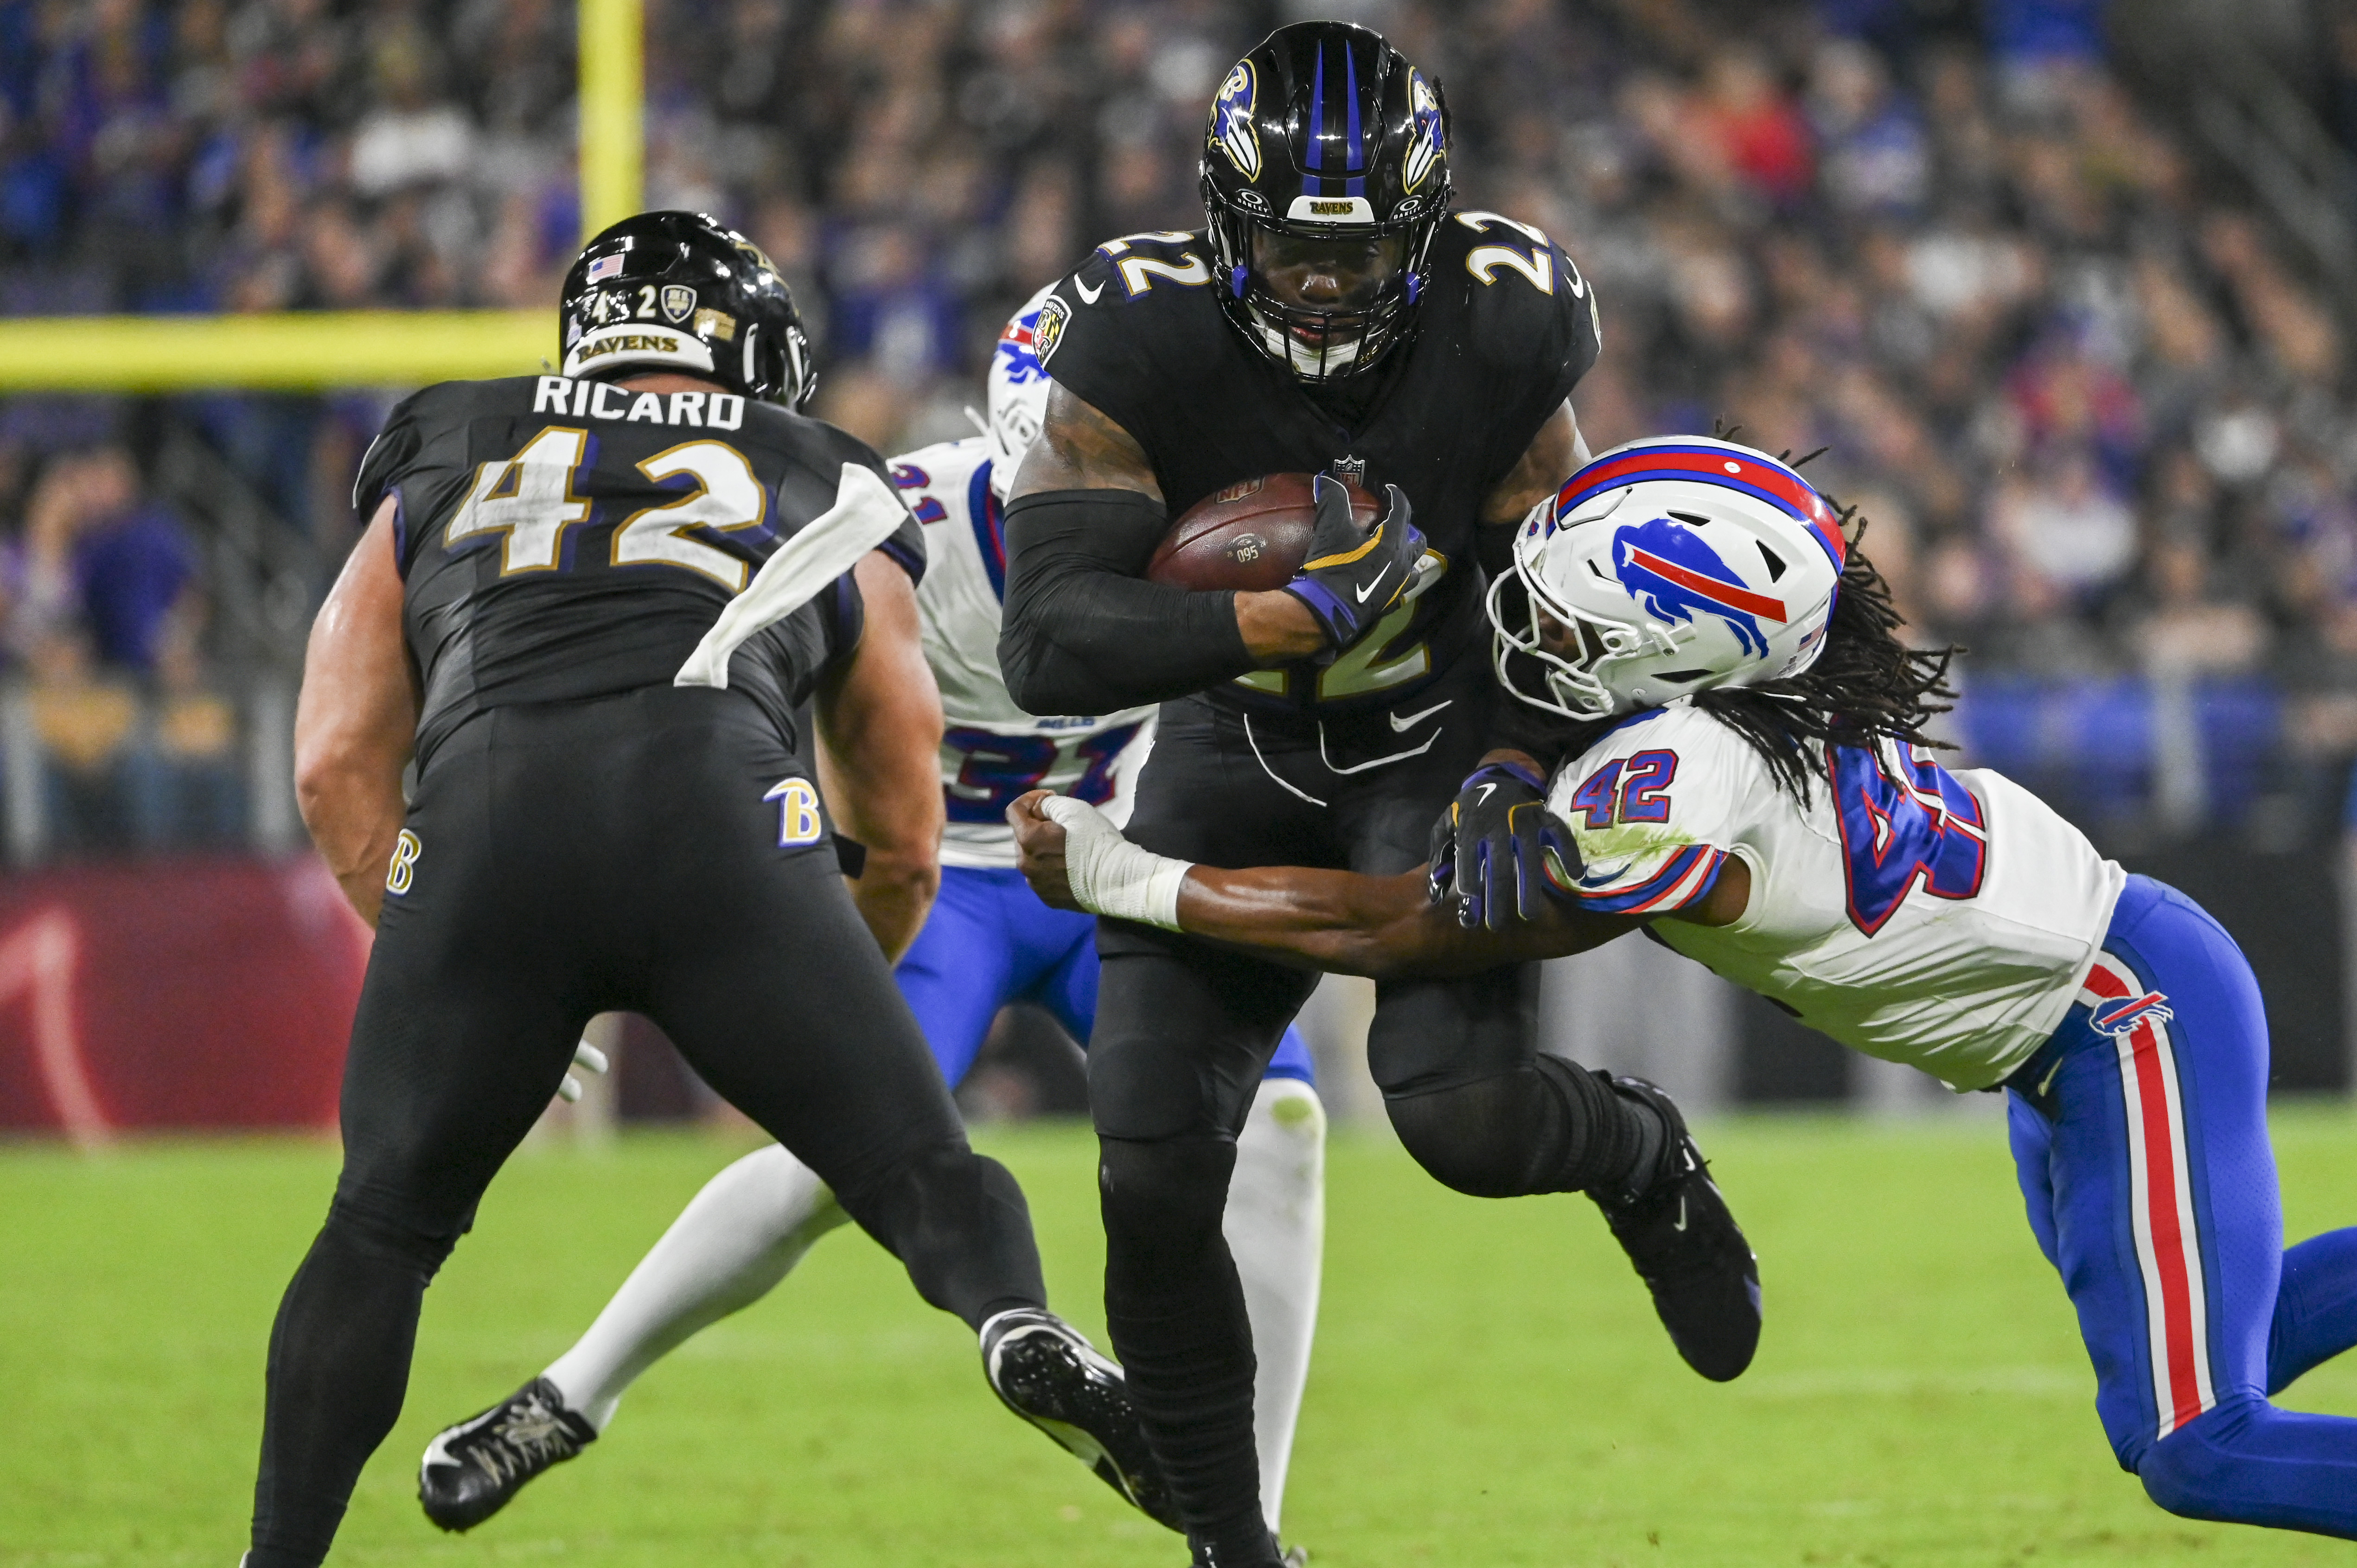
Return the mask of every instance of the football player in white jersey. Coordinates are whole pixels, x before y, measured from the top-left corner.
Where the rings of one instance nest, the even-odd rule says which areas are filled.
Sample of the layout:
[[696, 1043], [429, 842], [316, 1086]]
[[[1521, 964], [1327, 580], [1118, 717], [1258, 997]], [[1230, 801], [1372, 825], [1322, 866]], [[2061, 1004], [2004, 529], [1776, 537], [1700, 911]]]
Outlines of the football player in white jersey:
[[[922, 645], [943, 699], [942, 775], [947, 815], [939, 896], [894, 973], [952, 1087], [964, 1078], [1001, 1008], [1020, 1000], [1043, 1005], [1084, 1046], [1092, 1029], [1098, 972], [1092, 918], [1047, 907], [1024, 885], [1005, 811], [1015, 798], [1042, 786], [1125, 817], [1133, 781], [1152, 739], [1153, 708], [1102, 715], [1033, 717], [1012, 703], [996, 661], [1004, 564], [998, 508], [1015, 467], [1041, 425], [1049, 383], [1030, 347], [1043, 289], [1005, 328], [989, 372], [987, 435], [920, 448], [889, 463], [903, 500], [924, 528], [928, 566], [917, 593]], [[697, 1331], [759, 1299], [784, 1278], [815, 1240], [847, 1219], [826, 1188], [782, 1146], [770, 1144], [715, 1176], [664, 1234], [576, 1346], [505, 1402], [437, 1434], [420, 1468], [421, 1503], [436, 1524], [461, 1530], [487, 1519], [543, 1469], [574, 1456], [605, 1429], [634, 1379]], [[1307, 1371], [1321, 1273], [1325, 1117], [1304, 1041], [1288, 1029], [1237, 1138], [1237, 1169], [1223, 1224], [1244, 1289], [1257, 1359], [1254, 1412], [1265, 1511], [1275, 1530]]]
[[2357, 1341], [2357, 1228], [2325, 1233], [2287, 1251], [2265, 1118], [2267, 1052], [2264, 1008], [2246, 961], [2217, 923], [2177, 890], [2122, 870], [2037, 798], [1993, 771], [1942, 768], [1921, 733], [1943, 695], [1947, 658], [1900, 645], [1886, 587], [1823, 499], [1786, 465], [1731, 443], [1680, 437], [1631, 443], [1587, 464], [1527, 521], [1491, 600], [1499, 676], [1515, 695], [1573, 724], [1550, 783], [1527, 753], [1493, 752], [1437, 827], [1428, 874], [1382, 879], [1304, 868], [1222, 871], [1146, 854], [1081, 802], [1028, 796], [1015, 812], [1034, 883], [1050, 901], [1296, 954], [1336, 972], [1445, 974], [1585, 950], [1639, 927], [1856, 1049], [1921, 1068], [1959, 1090], [2005, 1090], [2013, 1151], [2032, 1230], [2070, 1294], [2097, 1376], [2097, 1411], [2118, 1461], [2171, 1513], [2357, 1538], [2357, 1420], [2280, 1411], [2268, 1396]]

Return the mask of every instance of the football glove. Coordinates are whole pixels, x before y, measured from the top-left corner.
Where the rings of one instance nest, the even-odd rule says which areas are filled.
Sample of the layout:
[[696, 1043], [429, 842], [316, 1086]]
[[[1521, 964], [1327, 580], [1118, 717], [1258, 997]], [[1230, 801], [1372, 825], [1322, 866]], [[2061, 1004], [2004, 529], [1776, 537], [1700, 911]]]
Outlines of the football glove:
[[1458, 796], [1433, 825], [1429, 851], [1429, 896], [1435, 903], [1454, 896], [1461, 926], [1501, 930], [1512, 919], [1535, 919], [1544, 907], [1542, 895], [1550, 891], [1547, 861], [1551, 857], [1565, 881], [1577, 876], [1581, 863], [1570, 832], [1546, 809], [1544, 780], [1523, 764], [1501, 761], [1485, 764], [1464, 780]]
[[1424, 536], [1412, 523], [1410, 504], [1397, 485], [1386, 486], [1387, 509], [1371, 530], [1361, 534], [1351, 517], [1348, 488], [1322, 473], [1313, 479], [1318, 518], [1308, 559], [1284, 590], [1301, 599], [1318, 620], [1334, 656], [1361, 641], [1418, 579], [1418, 566], [1426, 551]]

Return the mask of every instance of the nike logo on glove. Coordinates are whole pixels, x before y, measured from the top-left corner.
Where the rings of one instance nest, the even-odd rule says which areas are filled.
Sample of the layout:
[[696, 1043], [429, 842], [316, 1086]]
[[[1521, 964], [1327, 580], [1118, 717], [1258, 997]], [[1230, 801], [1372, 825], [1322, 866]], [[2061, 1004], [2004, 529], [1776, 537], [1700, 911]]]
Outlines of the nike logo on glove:
[[1095, 304], [1102, 294], [1104, 285], [1101, 284], [1092, 289], [1084, 285], [1075, 276], [1072, 283], [1075, 290], [1084, 302], [1092, 305]]
[[1361, 606], [1365, 605], [1372, 594], [1388, 575], [1391, 567], [1387, 564], [1378, 577], [1367, 584], [1364, 587], [1354, 590], [1357, 601]]
[[1492, 783], [1483, 785], [1473, 804], [1477, 810], [1486, 800], [1489, 794], [1493, 793], [1497, 786]]

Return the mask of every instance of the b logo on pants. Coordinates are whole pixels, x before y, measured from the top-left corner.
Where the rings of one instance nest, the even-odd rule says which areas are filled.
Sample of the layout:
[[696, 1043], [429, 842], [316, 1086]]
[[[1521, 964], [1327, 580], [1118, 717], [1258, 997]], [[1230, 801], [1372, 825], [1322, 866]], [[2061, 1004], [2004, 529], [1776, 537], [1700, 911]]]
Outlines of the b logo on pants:
[[385, 887], [388, 894], [394, 896], [405, 895], [413, 884], [415, 865], [422, 853], [422, 842], [414, 832], [404, 827], [398, 834], [391, 859]]
[[798, 847], [816, 843], [824, 832], [818, 795], [812, 784], [800, 778], [790, 778], [778, 783], [763, 798], [780, 802], [779, 848]]

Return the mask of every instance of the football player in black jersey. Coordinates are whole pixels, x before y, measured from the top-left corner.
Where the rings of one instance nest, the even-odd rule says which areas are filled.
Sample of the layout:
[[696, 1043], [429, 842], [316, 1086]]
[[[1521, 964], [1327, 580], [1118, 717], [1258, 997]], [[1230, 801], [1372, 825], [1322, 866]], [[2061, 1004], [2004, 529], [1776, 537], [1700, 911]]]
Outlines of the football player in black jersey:
[[[914, 586], [924, 548], [873, 451], [795, 411], [810, 384], [792, 299], [759, 248], [700, 214], [647, 213], [607, 230], [576, 262], [564, 290], [565, 374], [431, 386], [398, 406], [362, 465], [355, 501], [371, 520], [313, 629], [297, 719], [297, 784], [307, 822], [355, 906], [376, 928], [340, 1100], [345, 1161], [327, 1221], [286, 1293], [274, 1325], [249, 1568], [307, 1568], [324, 1559], [360, 1469], [399, 1413], [423, 1293], [496, 1171], [546, 1105], [591, 1015], [621, 1008], [654, 1016], [705, 1079], [819, 1174], [848, 1213], [903, 1262], [921, 1295], [978, 1330], [991, 1387], [1151, 1513], [1171, 1516], [1118, 1371], [1048, 1311], [1024, 1197], [1004, 1168], [974, 1152], [887, 962], [920, 925], [937, 873], [939, 698], [919, 647]], [[473, 1521], [502, 1470], [566, 1456], [595, 1434], [531, 1388], [436, 1443], [420, 1482], [449, 1528]], [[808, 700], [840, 788], [829, 800], [871, 850], [853, 895], [795, 711]], [[404, 805], [402, 768], [414, 756], [415, 799]]]
[[[1453, 211], [1447, 115], [1438, 86], [1367, 29], [1318, 21], [1282, 28], [1240, 61], [1218, 91], [1201, 157], [1207, 230], [1129, 235], [1103, 245], [1044, 302], [1034, 349], [1056, 382], [1044, 433], [1017, 476], [1005, 517], [1009, 562], [1001, 660], [1017, 702], [1043, 714], [1165, 703], [1127, 835], [1162, 854], [1232, 868], [1284, 860], [1392, 875], [1425, 863], [1427, 827], [1494, 738], [1480, 564], [1505, 561], [1515, 523], [1585, 456], [1567, 396], [1599, 352], [1595, 295], [1566, 253], [1539, 230], [1490, 212]], [[1278, 1561], [1254, 1498], [1249, 1330], [1220, 1220], [1234, 1131], [1265, 1061], [1315, 977], [1165, 931], [1108, 921], [1090, 1090], [1101, 1142], [1109, 1325], [1200, 1564], [1265, 1568]], [[1732, 1378], [1749, 1361], [1760, 1327], [1756, 1268], [1666, 1097], [1651, 1085], [1586, 1071], [1535, 1049], [1535, 972], [1527, 967], [1458, 981], [1383, 984], [1367, 1047], [1394, 1128], [1428, 1172], [1480, 1197], [1585, 1190], [1601, 1204], [1686, 1359], [1707, 1377]], [[1389, 510], [1365, 537], [1352, 528], [1340, 486], [1321, 483], [1318, 533], [1299, 576], [1273, 593], [1188, 592], [1141, 577], [1171, 518], [1240, 479], [1302, 470], [1348, 476], [1383, 489]], [[1502, 807], [1538, 799], [1539, 781], [1499, 766], [1468, 782], [1460, 843], [1495, 838]]]

